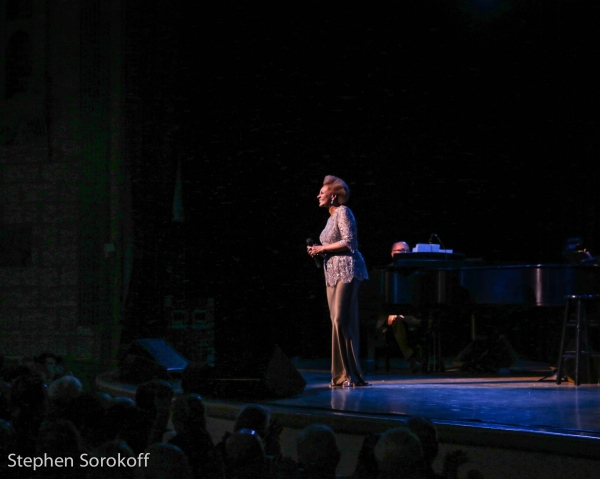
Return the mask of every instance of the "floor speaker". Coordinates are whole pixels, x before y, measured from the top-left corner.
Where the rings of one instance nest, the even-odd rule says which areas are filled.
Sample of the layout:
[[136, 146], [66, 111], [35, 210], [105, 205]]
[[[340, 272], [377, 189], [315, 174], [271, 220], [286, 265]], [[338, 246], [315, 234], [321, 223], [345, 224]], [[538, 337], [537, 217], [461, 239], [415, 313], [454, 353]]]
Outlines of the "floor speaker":
[[190, 363], [168, 343], [164, 340], [159, 338], [147, 338], [134, 340], [129, 347], [119, 364], [120, 378], [125, 381], [136, 382], [141, 382], [148, 381], [152, 379], [170, 379], [180, 376], [188, 365]]
[[236, 399], [275, 398], [294, 396], [302, 393], [306, 385], [305, 380], [279, 346], [275, 345], [267, 355], [256, 355], [245, 367], [228, 365], [214, 368], [201, 363], [190, 363], [182, 375], [182, 388], [185, 393], [197, 393], [208, 397]]

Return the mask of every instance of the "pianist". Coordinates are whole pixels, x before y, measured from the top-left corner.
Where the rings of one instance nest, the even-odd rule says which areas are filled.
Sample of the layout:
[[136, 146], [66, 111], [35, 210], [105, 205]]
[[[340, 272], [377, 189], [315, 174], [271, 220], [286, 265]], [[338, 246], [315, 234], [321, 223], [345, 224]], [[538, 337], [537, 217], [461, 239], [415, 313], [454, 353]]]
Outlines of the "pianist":
[[[406, 361], [410, 363], [411, 371], [416, 372], [422, 369], [422, 355], [420, 352], [416, 353], [414, 349], [409, 345], [407, 335], [407, 328], [413, 328], [421, 325], [421, 320], [411, 315], [394, 314], [381, 316], [377, 324], [377, 329], [383, 331], [386, 336], [386, 340], [396, 341]], [[403, 240], [393, 243], [391, 250], [391, 258], [398, 254], [409, 253], [411, 250], [409, 244]]]
[[393, 243], [391, 253], [392, 259], [397, 254], [410, 252], [410, 247], [407, 242], [402, 241], [397, 242]]

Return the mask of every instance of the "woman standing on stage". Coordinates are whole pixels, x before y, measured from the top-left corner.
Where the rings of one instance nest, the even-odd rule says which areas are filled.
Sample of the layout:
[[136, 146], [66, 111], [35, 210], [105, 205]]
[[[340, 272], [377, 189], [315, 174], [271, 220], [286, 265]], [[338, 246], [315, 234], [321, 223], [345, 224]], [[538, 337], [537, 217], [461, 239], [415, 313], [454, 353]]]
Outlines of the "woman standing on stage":
[[323, 263], [328, 301], [332, 326], [332, 361], [331, 368], [332, 376], [331, 387], [352, 387], [369, 385], [363, 379], [359, 361], [359, 335], [358, 292], [361, 281], [368, 278], [366, 266], [362, 256], [358, 250], [356, 222], [350, 209], [345, 206], [349, 196], [349, 188], [342, 179], [329, 175], [324, 178], [323, 186], [317, 197], [320, 207], [327, 208], [330, 216], [325, 227], [320, 236], [321, 245], [308, 246], [308, 253], [312, 256], [320, 255], [324, 257]]

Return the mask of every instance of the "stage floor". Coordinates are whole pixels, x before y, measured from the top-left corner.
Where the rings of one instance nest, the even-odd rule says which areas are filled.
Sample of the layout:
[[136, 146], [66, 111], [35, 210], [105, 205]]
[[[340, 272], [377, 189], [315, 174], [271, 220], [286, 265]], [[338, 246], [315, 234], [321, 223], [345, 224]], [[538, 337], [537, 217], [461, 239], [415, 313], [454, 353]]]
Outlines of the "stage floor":
[[[455, 371], [425, 374], [412, 374], [402, 369], [392, 369], [390, 373], [381, 372], [365, 375], [371, 386], [358, 388], [329, 388], [330, 374], [321, 364], [296, 362], [296, 367], [308, 383], [302, 393], [294, 397], [251, 400], [267, 405], [284, 426], [297, 429], [316, 422], [328, 424], [337, 431], [357, 435], [383, 431], [401, 424], [411, 416], [423, 416], [432, 420], [438, 428], [441, 443], [506, 448], [597, 459], [600, 448], [600, 386], [596, 384], [585, 384], [578, 387], [569, 382], [558, 385], [550, 378], [540, 381], [544, 373], [516, 372], [507, 370], [502, 374], [478, 375]], [[213, 399], [205, 397], [208, 416], [232, 420], [247, 401], [237, 401], [224, 398]], [[133, 395], [136, 386], [121, 384], [107, 373], [97, 378], [97, 387], [114, 395]]]
[[541, 377], [519, 374], [492, 375], [479, 376], [453, 372], [418, 375], [405, 373], [373, 374], [367, 376], [371, 386], [358, 388], [331, 389], [327, 386], [331, 376], [325, 371], [300, 371], [308, 383], [301, 396], [268, 401], [273, 405], [339, 413], [350, 413], [392, 419], [417, 415], [427, 417], [435, 422], [503, 429], [543, 432], [567, 435], [586, 436], [600, 439], [600, 386], [587, 384], [576, 387], [571, 383], [556, 384], [551, 378], [540, 381]]

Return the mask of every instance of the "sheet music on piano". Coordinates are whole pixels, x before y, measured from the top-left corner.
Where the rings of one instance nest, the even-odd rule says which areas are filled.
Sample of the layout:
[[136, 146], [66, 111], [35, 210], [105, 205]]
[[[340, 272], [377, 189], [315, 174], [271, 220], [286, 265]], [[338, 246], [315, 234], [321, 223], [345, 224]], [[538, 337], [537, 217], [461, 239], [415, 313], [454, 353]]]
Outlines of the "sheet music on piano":
[[441, 249], [439, 244], [422, 243], [418, 243], [412, 250], [413, 252], [418, 253], [418, 252], [448, 254], [452, 254], [454, 250], [450, 249]]

